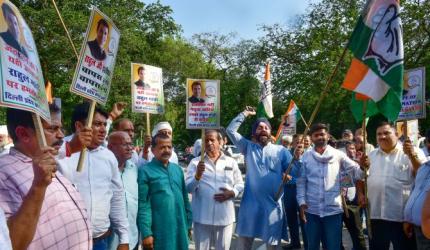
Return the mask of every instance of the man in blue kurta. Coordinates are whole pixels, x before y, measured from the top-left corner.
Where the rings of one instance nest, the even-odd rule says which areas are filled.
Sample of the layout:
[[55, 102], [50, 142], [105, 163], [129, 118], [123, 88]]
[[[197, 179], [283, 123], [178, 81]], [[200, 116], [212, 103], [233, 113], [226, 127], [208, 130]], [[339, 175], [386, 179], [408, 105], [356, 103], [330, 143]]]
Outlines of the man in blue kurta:
[[261, 118], [257, 119], [252, 128], [252, 134], [256, 142], [247, 139], [237, 132], [240, 126], [248, 115], [255, 115], [255, 111], [247, 108], [234, 119], [227, 128], [227, 132], [231, 140], [245, 156], [247, 169], [244, 192], [240, 206], [236, 231], [239, 236], [238, 249], [251, 249], [254, 238], [260, 238], [266, 243], [267, 249], [275, 249], [280, 246], [281, 239], [287, 237], [286, 226], [283, 210], [282, 199], [275, 200], [275, 198], [278, 188], [282, 181], [283, 175], [289, 164], [292, 159], [290, 152], [281, 145], [276, 145], [271, 143], [271, 128], [267, 119]]
[[138, 224], [143, 240], [143, 245], [144, 249], [156, 249], [165, 250], [169, 249], [184, 250], [188, 249], [188, 237], [191, 229], [192, 217], [182, 169], [176, 164], [169, 162], [172, 152], [172, 143], [171, 139], [168, 135], [158, 134], [152, 138], [151, 150], [155, 157], [151, 161], [139, 169], [138, 183], [139, 187], [138, 218]]

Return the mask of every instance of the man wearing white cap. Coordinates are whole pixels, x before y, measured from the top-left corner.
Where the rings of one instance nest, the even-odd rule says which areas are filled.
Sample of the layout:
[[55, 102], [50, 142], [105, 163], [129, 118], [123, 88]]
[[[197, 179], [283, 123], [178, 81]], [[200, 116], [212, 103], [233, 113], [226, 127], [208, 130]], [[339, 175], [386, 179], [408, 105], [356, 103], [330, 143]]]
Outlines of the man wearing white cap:
[[[151, 150], [150, 151], [151, 143], [151, 137], [153, 137], [158, 134], [164, 134], [168, 136], [172, 139], [172, 133], [173, 131], [171, 126], [169, 122], [163, 121], [164, 122], [160, 122], [155, 125], [152, 131], [151, 136], [147, 135], [145, 137], [144, 147], [140, 155], [138, 166], [140, 166], [149, 162], [154, 158], [154, 156]], [[174, 164], [179, 164], [177, 154], [172, 149], [172, 154], [169, 160], [169, 162], [176, 163]]]
[[13, 145], [12, 141], [8, 134], [7, 127], [6, 125], [1, 125], [0, 128], [0, 156], [3, 155], [7, 154], [9, 153], [9, 149], [14, 146]]

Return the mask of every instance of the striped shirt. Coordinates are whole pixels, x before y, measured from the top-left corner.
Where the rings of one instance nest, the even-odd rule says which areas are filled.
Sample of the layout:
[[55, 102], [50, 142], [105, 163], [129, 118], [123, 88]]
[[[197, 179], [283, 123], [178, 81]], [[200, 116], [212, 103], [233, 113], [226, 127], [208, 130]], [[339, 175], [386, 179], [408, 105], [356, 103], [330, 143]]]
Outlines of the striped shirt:
[[[67, 179], [57, 172], [51, 183], [47, 188], [33, 240], [28, 247], [29, 250], [49, 250], [60, 249], [58, 250], [73, 249], [79, 250], [88, 249], [92, 249], [92, 245], [91, 230], [83, 200], [77, 191]], [[34, 174], [32, 164], [32, 159], [26, 156], [15, 149], [11, 147], [10, 154], [0, 157], [0, 207], [4, 210], [6, 218], [13, 216], [19, 209], [32, 184], [34, 178]]]

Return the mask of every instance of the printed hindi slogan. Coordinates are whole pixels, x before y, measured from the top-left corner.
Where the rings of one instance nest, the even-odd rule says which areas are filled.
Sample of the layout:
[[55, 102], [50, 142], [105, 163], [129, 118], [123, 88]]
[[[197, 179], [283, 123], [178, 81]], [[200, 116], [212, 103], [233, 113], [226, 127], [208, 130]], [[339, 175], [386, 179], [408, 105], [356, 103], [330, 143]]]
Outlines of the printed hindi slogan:
[[0, 91], [1, 95], [0, 102], [1, 106], [25, 110], [36, 113], [46, 120], [50, 120], [50, 116], [49, 109], [46, 97], [44, 80], [37, 50], [31, 31], [17, 8], [10, 1], [0, 1], [1, 8], [0, 37], [0, 62], [1, 66], [0, 81]]
[[196, 79], [187, 79], [187, 123], [186, 129], [215, 129], [219, 128], [220, 124], [220, 81], [216, 80]]
[[164, 103], [164, 97], [162, 81], [162, 69], [160, 68], [148, 65], [133, 63], [131, 63], [131, 81], [132, 103], [132, 111], [135, 112], [141, 113], [160, 114], [164, 113], [165, 108]]
[[113, 71], [119, 44], [120, 33], [113, 22], [105, 15], [96, 8], [94, 6], [93, 8], [86, 35], [81, 52], [70, 91], [77, 94], [104, 105], [107, 101], [109, 94]]
[[402, 107], [397, 120], [405, 120], [422, 119], [426, 117], [425, 91], [426, 84], [425, 73], [425, 67], [417, 68], [405, 71], [404, 84], [402, 100]]

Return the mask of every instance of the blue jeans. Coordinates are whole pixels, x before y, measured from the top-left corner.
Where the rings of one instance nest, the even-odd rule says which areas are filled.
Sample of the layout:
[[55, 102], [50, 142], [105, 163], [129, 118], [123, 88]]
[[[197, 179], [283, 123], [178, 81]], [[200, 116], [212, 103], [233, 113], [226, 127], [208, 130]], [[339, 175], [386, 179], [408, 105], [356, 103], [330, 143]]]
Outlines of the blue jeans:
[[305, 225], [306, 234], [308, 243], [308, 250], [320, 250], [320, 243], [324, 238], [325, 245], [327, 250], [338, 250], [341, 248], [342, 234], [342, 214], [338, 214], [329, 216], [321, 217], [312, 214], [306, 213], [307, 222]]
[[107, 250], [108, 248], [108, 238], [105, 238], [100, 240], [94, 241], [93, 242], [93, 250]]
[[[291, 241], [291, 245], [296, 246], [301, 246], [300, 240], [299, 231], [299, 220], [298, 218], [299, 208], [296, 197], [297, 193], [295, 184], [286, 184], [284, 188], [284, 204], [287, 220]], [[302, 232], [302, 236], [304, 244], [304, 248], [307, 249], [307, 244], [306, 235], [303, 222], [300, 219], [300, 227]]]

